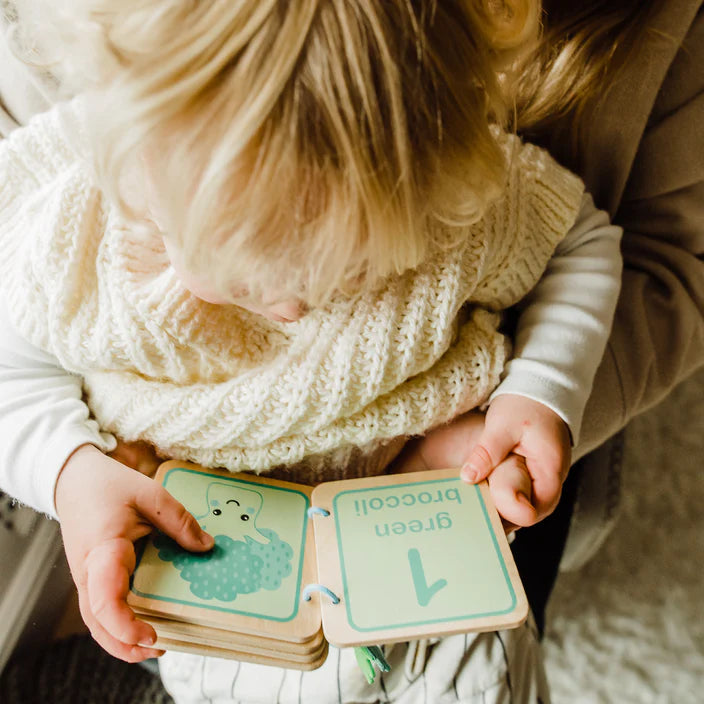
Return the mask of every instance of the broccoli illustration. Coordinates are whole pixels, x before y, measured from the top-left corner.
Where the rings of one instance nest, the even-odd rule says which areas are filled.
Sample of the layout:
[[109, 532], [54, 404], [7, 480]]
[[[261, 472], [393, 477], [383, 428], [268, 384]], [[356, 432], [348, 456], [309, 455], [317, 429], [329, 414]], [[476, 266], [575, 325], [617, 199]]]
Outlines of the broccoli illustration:
[[196, 517], [203, 528], [215, 536], [214, 548], [206, 553], [189, 553], [167, 536], [159, 533], [154, 543], [162, 560], [173, 563], [182, 578], [189, 583], [191, 592], [202, 599], [235, 600], [238, 595], [253, 593], [262, 589], [275, 590], [292, 571], [293, 550], [289, 544], [279, 538], [274, 530], [257, 527], [256, 520], [264, 500], [259, 492], [231, 485], [224, 482], [212, 482], [207, 486], [206, 497], [208, 512]]

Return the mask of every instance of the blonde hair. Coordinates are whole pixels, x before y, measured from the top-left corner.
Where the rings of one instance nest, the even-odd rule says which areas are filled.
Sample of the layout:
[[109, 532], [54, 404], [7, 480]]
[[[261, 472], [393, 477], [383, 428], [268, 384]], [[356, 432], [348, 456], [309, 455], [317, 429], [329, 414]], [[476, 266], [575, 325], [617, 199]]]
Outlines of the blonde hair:
[[97, 66], [95, 138], [96, 167], [104, 189], [129, 212], [121, 187], [137, 150], [147, 151], [152, 170], [159, 175], [158, 189], [168, 196], [169, 230], [191, 271], [207, 275], [226, 294], [232, 280], [256, 293], [268, 281], [317, 305], [338, 290], [364, 289], [422, 262], [436, 233], [475, 222], [501, 190], [506, 166], [490, 124], [505, 125], [507, 112], [497, 70], [504, 56], [530, 41], [538, 26], [538, 0], [238, 0], [65, 0], [62, 27], [69, 32], [75, 64]]
[[551, 136], [557, 133], [566, 137], [568, 143], [560, 146], [561, 156], [573, 167], [578, 167], [577, 158], [594, 110], [609, 97], [609, 91], [618, 81], [624, 66], [628, 63], [639, 44], [651, 30], [651, 19], [665, 5], [665, 0], [584, 0], [579, 3], [566, 3], [562, 0], [544, 0], [544, 29], [532, 50], [523, 53], [511, 76], [513, 80], [508, 90], [516, 104], [513, 127], [528, 139], [541, 143], [549, 142]]

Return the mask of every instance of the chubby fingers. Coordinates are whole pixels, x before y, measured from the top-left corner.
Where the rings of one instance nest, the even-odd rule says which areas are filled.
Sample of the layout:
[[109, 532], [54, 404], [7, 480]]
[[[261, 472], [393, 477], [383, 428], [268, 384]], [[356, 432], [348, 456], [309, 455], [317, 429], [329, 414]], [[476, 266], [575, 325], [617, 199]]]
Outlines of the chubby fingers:
[[462, 466], [460, 474], [462, 479], [467, 482], [476, 483], [488, 477], [491, 473], [516, 445], [516, 439], [507, 427], [492, 427], [486, 426], [470, 454]]
[[532, 473], [532, 502], [536, 510], [539, 521], [552, 513], [559, 501], [561, 494], [563, 478], [562, 474], [550, 471], [542, 472], [536, 471]]
[[510, 527], [530, 526], [538, 521], [538, 513], [532, 502], [532, 482], [524, 458], [518, 455], [512, 454], [499, 464], [488, 477], [488, 482], [491, 494], [496, 507], [505, 524], [512, 524]]
[[149, 625], [139, 620], [127, 605], [126, 598], [129, 588], [129, 579], [135, 565], [134, 545], [126, 538], [116, 538], [98, 545], [87, 555], [84, 566], [85, 574], [83, 589], [79, 589], [79, 597], [82, 615], [96, 641], [112, 655], [129, 662], [135, 662], [159, 655], [163, 652], [149, 648], [156, 638], [155, 630]]
[[79, 593], [79, 606], [83, 620], [89, 629], [92, 637], [98, 644], [102, 648], [112, 656], [129, 663], [137, 663], [150, 658], [163, 656], [164, 651], [140, 645], [125, 644], [112, 637], [93, 616], [87, 603], [87, 596], [81, 597]]
[[95, 640], [112, 655], [129, 662], [135, 662], [160, 655], [162, 651], [150, 648], [156, 639], [156, 633], [151, 626], [138, 619], [126, 603], [130, 577], [135, 568], [136, 559], [133, 541], [149, 532], [151, 523], [171, 537], [187, 550], [202, 551], [212, 548], [214, 540], [204, 532], [190, 513], [161, 486], [151, 479], [134, 474], [137, 486], [132, 496], [134, 507], [141, 518], [127, 533], [99, 543], [86, 556], [83, 567], [83, 579], [78, 591], [82, 615]]
[[214, 538], [204, 531], [189, 511], [160, 485], [150, 479], [135, 496], [135, 505], [140, 514], [152, 524], [187, 550], [201, 552], [209, 550], [214, 546]]

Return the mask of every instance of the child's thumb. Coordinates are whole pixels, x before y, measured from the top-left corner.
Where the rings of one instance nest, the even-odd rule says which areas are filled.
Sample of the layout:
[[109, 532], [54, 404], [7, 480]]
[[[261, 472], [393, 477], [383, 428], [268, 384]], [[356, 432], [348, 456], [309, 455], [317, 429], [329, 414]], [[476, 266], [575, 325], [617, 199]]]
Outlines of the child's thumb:
[[212, 549], [214, 541], [211, 535], [202, 530], [195, 518], [189, 513], [183, 505], [171, 496], [168, 491], [158, 484], [153, 483], [150, 491], [142, 494], [137, 500], [137, 508], [144, 517], [157, 528], [174, 540], [185, 549], [192, 551], [200, 551]]
[[475, 446], [461, 468], [460, 476], [465, 482], [476, 483], [486, 479], [492, 471], [510, 452], [514, 448], [515, 443], [508, 433], [501, 433], [491, 432], [485, 429]]

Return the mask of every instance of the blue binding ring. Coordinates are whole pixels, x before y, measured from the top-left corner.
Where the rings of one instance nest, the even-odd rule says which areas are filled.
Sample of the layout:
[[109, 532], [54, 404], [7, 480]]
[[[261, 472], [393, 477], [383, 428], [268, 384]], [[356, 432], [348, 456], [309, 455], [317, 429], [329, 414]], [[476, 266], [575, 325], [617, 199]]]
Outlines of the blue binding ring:
[[311, 601], [311, 592], [321, 592], [328, 596], [333, 604], [340, 604], [340, 599], [332, 591], [323, 585], [319, 584], [309, 584], [304, 588], [302, 596], [302, 601]]

